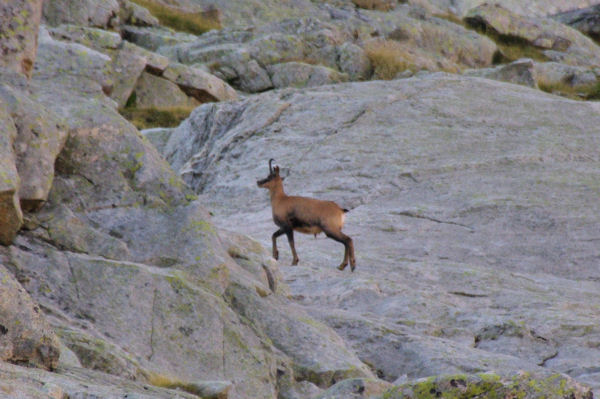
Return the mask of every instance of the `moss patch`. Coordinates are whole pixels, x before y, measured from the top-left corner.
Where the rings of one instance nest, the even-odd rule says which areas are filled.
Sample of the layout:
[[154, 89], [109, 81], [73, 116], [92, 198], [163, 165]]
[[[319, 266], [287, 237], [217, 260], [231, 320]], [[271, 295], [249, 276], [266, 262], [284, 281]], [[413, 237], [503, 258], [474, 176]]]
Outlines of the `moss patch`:
[[159, 127], [177, 127], [181, 122], [187, 118], [194, 108], [192, 107], [151, 108], [144, 108], [140, 109], [131, 107], [126, 107], [119, 110], [120, 114], [128, 120], [139, 129], [145, 129]]
[[221, 24], [218, 18], [218, 12], [214, 11], [200, 12], [192, 13], [183, 11], [179, 9], [167, 6], [155, 0], [131, 0], [135, 3], [149, 10], [151, 14], [157, 18], [161, 24], [175, 30], [199, 35], [208, 31], [216, 29], [221, 29]]

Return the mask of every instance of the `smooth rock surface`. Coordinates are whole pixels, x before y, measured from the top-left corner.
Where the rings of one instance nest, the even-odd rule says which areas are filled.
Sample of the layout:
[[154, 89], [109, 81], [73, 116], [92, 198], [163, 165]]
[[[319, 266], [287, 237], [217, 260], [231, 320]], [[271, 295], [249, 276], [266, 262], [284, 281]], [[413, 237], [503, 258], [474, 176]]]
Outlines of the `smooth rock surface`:
[[[295, 297], [312, 315], [336, 330], [380, 378], [392, 381], [406, 374], [409, 379], [447, 373], [494, 371], [503, 375], [540, 368], [570, 374], [579, 381], [600, 387], [595, 345], [600, 333], [591, 321], [600, 316], [593, 304], [598, 300], [597, 240], [598, 148], [598, 109], [595, 104], [568, 100], [525, 87], [489, 80], [431, 73], [391, 82], [364, 82], [298, 90], [287, 89], [231, 103], [200, 106], [170, 137], [163, 153], [188, 184], [196, 190], [222, 225], [250, 235], [270, 248], [274, 226], [266, 193], [257, 188], [255, 181], [268, 175], [267, 159], [272, 158], [284, 169], [286, 193], [332, 199], [349, 210], [344, 231], [354, 239], [357, 257], [356, 273], [340, 272], [334, 268], [343, 255], [342, 245], [328, 239], [294, 235], [301, 265], [280, 268]], [[286, 244], [282, 239], [280, 265], [292, 261]], [[517, 331], [501, 327], [514, 324], [521, 326]]]

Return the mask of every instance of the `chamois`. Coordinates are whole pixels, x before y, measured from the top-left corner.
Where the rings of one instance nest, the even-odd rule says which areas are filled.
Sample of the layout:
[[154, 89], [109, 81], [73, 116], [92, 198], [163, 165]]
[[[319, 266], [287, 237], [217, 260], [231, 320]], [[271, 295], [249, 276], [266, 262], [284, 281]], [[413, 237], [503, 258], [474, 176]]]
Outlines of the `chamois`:
[[258, 187], [269, 189], [274, 223], [280, 228], [272, 236], [272, 244], [273, 258], [278, 259], [278, 251], [276, 241], [279, 236], [286, 233], [293, 257], [292, 267], [300, 262], [295, 249], [293, 232], [297, 231], [303, 233], [316, 235], [322, 232], [328, 237], [343, 244], [345, 248], [344, 259], [337, 269], [344, 270], [350, 260], [351, 272], [356, 268], [355, 261], [354, 248], [352, 239], [341, 231], [343, 226], [347, 209], [343, 209], [334, 202], [304, 197], [286, 195], [283, 189], [283, 182], [284, 178], [280, 176], [278, 166], [272, 167], [273, 159], [269, 159], [269, 175], [264, 179], [257, 181]]

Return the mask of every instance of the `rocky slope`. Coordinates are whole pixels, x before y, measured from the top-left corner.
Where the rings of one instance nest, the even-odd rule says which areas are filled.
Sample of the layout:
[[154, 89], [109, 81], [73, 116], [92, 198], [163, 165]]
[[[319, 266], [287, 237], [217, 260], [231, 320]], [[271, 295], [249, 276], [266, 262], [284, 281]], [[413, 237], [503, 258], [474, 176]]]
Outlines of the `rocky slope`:
[[[598, 124], [598, 104], [544, 94], [539, 88], [578, 98], [593, 98], [600, 50], [592, 40], [546, 15], [564, 10], [563, 2], [537, 1], [527, 8], [506, 0], [491, 8], [478, 2], [412, 1], [405, 4], [337, 0], [296, 2], [169, 2], [187, 10], [219, 15], [225, 28], [198, 36], [163, 28], [148, 10], [128, 0], [26, 0], [0, 5], [0, 48], [0, 244], [0, 391], [14, 398], [356, 398], [472, 395], [588, 398], [600, 388], [598, 310]], [[266, 195], [254, 183], [266, 175], [268, 158], [275, 158], [285, 172], [287, 192], [335, 200], [350, 210], [345, 231], [355, 239], [359, 269], [353, 274], [336, 271], [344, 249], [330, 239], [297, 236], [300, 266], [290, 267], [286, 243], [280, 242], [280, 263], [270, 258], [270, 235], [274, 230]], [[144, 136], [118, 112], [145, 109], [155, 113], [175, 108], [189, 110], [199, 105], [179, 128], [154, 130]], [[538, 58], [497, 66], [512, 59], [507, 36]], [[380, 51], [392, 52], [393, 68], [385, 70]], [[398, 80], [373, 81], [392, 70]]]

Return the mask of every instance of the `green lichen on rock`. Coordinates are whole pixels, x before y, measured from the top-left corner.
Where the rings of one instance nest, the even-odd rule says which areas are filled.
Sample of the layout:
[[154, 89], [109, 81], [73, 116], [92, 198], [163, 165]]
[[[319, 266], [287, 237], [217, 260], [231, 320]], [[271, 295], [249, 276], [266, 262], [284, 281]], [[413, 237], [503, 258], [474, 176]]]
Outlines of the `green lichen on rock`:
[[521, 373], [512, 377], [505, 377], [492, 373], [481, 373], [477, 374], [463, 374], [440, 376], [435, 376], [410, 382], [393, 388], [382, 395], [380, 399], [426, 399], [430, 398], [461, 399], [481, 398], [492, 399], [512, 398], [519, 399], [548, 399], [553, 398], [557, 399], [566, 398], [589, 399], [593, 397], [590, 389], [577, 383], [569, 377], [559, 374], [545, 375], [537, 375], [529, 373]]

